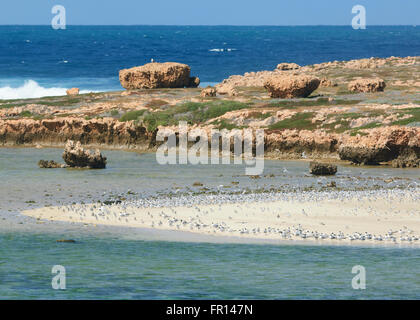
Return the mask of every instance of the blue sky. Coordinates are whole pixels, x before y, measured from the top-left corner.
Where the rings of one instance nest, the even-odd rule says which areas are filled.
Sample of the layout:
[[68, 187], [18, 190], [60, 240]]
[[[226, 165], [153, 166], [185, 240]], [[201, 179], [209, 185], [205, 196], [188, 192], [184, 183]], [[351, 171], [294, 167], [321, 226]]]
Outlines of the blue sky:
[[46, 25], [50, 24], [52, 17], [51, 10], [54, 5], [63, 5], [67, 12], [67, 25], [148, 25], [152, 24], [165, 25], [350, 25], [353, 16], [351, 10], [354, 5], [360, 4], [365, 6], [367, 11], [367, 25], [420, 25], [420, 0], [286, 0], [213, 0], [207, 1], [195, 0], [50, 0], [1, 0], [0, 9], [0, 24], [39, 24]]

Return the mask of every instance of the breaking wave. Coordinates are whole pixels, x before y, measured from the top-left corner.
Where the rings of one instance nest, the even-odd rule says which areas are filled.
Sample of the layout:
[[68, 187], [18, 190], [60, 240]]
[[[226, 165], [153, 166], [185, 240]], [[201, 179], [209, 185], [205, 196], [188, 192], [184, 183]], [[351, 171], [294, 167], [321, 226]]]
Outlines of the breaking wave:
[[[37, 98], [49, 96], [59, 96], [66, 95], [66, 90], [69, 88], [62, 88], [58, 87], [46, 88], [39, 85], [36, 81], [32, 80], [26, 80], [22, 86], [18, 87], [9, 87], [11, 86], [0, 87], [0, 99], [16, 99]], [[79, 93], [86, 93], [91, 91], [82, 91]]]

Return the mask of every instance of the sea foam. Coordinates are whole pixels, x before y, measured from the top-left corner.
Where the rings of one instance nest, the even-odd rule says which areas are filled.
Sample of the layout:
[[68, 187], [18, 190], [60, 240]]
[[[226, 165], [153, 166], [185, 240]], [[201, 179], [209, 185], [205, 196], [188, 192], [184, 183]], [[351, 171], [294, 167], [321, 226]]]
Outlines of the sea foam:
[[[54, 87], [50, 88], [46, 88], [39, 85], [36, 81], [32, 80], [26, 80], [22, 86], [18, 87], [9, 87], [11, 86], [0, 87], [0, 99], [16, 99], [37, 98], [49, 96], [59, 96], [66, 95], [67, 88]], [[86, 93], [90, 91], [82, 91], [79, 93]]]

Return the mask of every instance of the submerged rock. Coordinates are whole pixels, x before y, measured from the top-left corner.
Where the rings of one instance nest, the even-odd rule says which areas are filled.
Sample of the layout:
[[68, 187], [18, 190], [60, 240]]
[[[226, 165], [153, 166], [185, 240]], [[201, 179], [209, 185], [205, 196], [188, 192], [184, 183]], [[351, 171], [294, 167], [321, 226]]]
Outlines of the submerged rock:
[[383, 91], [386, 86], [385, 81], [379, 78], [375, 78], [371, 79], [363, 78], [364, 79], [359, 79], [352, 81], [348, 84], [348, 87], [349, 91], [354, 92], [368, 93], [371, 92], [379, 92]]
[[369, 134], [365, 136], [360, 136], [350, 137], [342, 143], [338, 151], [341, 160], [349, 160], [354, 163], [359, 164], [378, 164], [382, 162], [388, 162], [394, 160], [393, 165], [397, 167], [406, 167], [410, 166], [414, 167], [418, 166], [420, 159], [420, 128], [414, 128], [393, 126], [393, 127], [378, 128], [371, 130]]
[[314, 175], [332, 175], [336, 174], [337, 170], [337, 166], [332, 164], [316, 162], [317, 161], [311, 161], [309, 167], [310, 173]]
[[41, 168], [62, 168], [66, 166], [63, 164], [58, 163], [53, 160], [47, 161], [49, 160], [39, 160], [38, 165]]
[[76, 243], [76, 241], [72, 239], [59, 239], [57, 240], [56, 241], [56, 242], [61, 243]]
[[122, 86], [126, 89], [143, 89], [166, 88], [173, 88], [196, 87], [199, 85], [200, 81], [198, 77], [190, 77], [190, 67], [185, 64], [169, 62], [164, 63], [149, 63], [145, 65], [128, 69], [124, 69], [119, 72], [119, 78]]
[[277, 75], [270, 78], [265, 82], [264, 86], [268, 91], [272, 98], [289, 98], [308, 97], [311, 93], [317, 89], [320, 83], [319, 79], [315, 77], [306, 75], [291, 75], [289, 76]]
[[80, 142], [76, 142], [69, 140], [66, 144], [65, 149], [62, 156], [67, 165], [71, 167], [84, 168], [98, 169], [102, 169], [106, 167], [106, 157], [102, 156], [99, 150], [96, 150], [93, 154], [88, 150], [83, 149]]

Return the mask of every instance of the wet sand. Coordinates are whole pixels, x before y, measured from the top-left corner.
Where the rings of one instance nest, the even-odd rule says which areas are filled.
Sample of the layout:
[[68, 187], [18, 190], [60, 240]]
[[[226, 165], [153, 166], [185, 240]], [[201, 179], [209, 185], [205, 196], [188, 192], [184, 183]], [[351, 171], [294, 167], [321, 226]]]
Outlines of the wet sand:
[[174, 231], [227, 238], [232, 237], [260, 240], [302, 242], [318, 242], [328, 244], [401, 244], [420, 245], [420, 212], [419, 207], [420, 193], [418, 188], [407, 190], [345, 191], [231, 195], [224, 197], [205, 195], [174, 198], [144, 199], [109, 205], [99, 204], [77, 204], [68, 206], [40, 208], [22, 211], [24, 215], [43, 220], [81, 223], [87, 226], [98, 225], [155, 229], [157, 231]]

